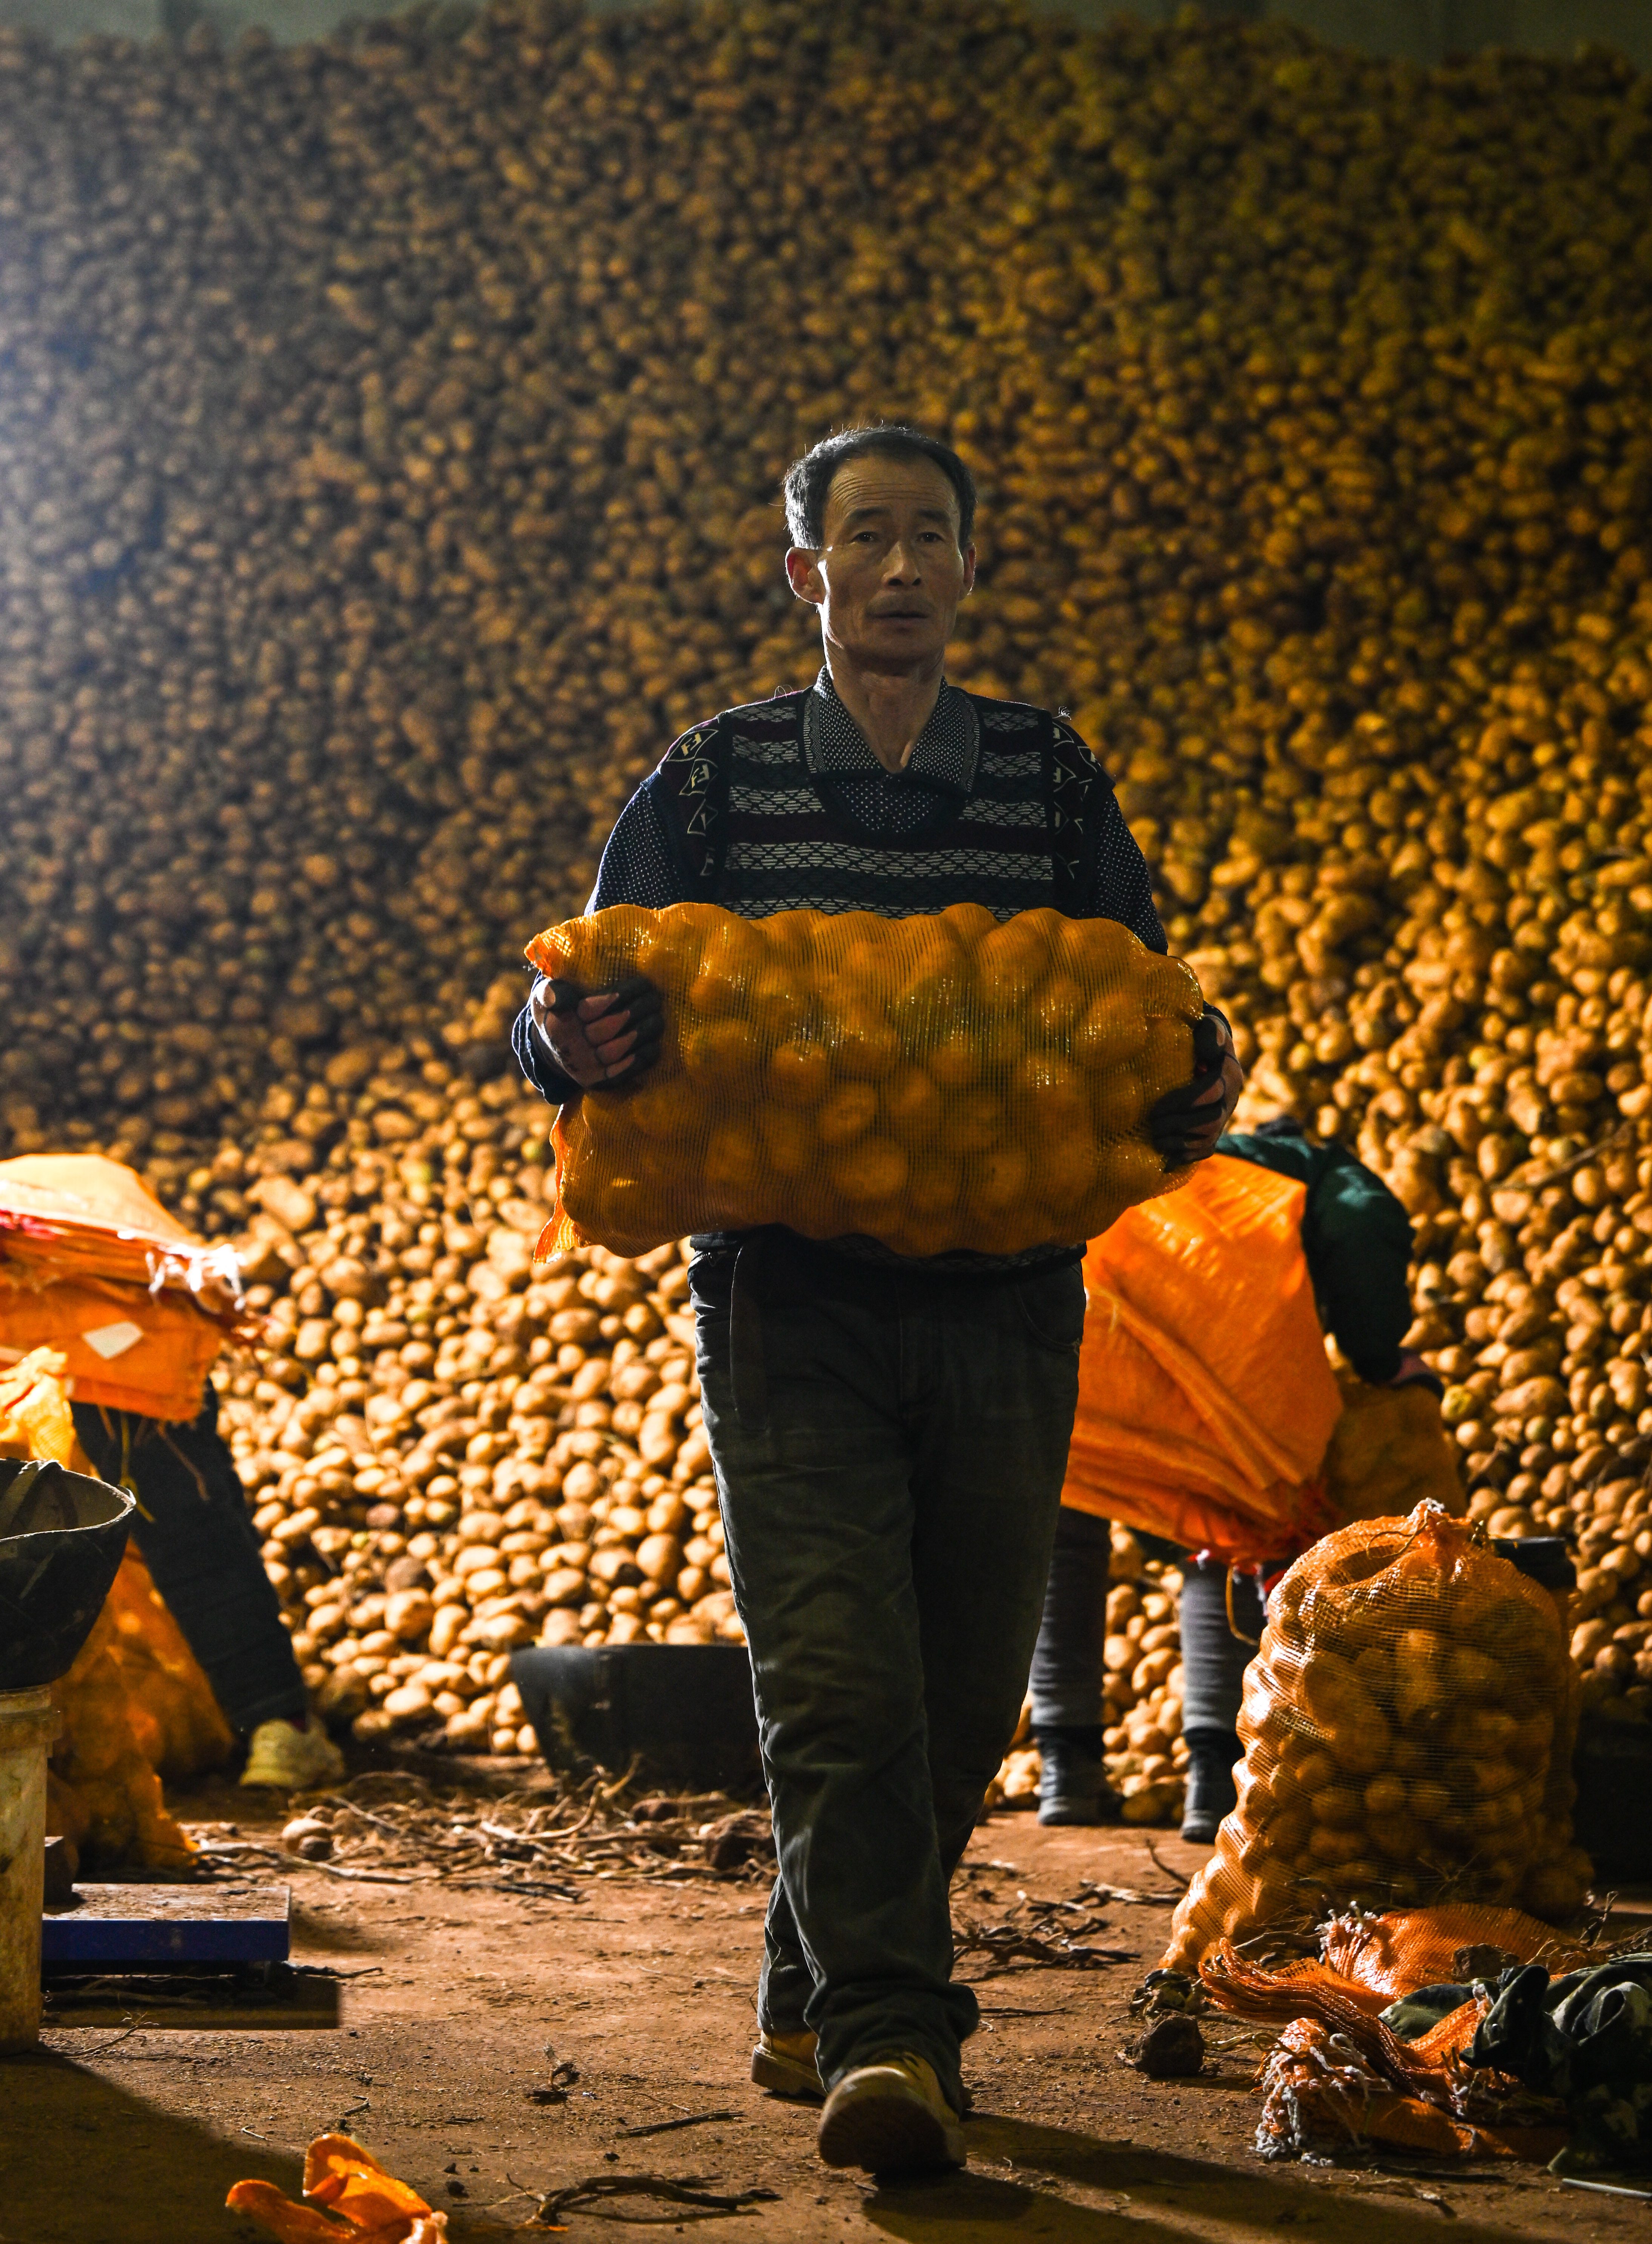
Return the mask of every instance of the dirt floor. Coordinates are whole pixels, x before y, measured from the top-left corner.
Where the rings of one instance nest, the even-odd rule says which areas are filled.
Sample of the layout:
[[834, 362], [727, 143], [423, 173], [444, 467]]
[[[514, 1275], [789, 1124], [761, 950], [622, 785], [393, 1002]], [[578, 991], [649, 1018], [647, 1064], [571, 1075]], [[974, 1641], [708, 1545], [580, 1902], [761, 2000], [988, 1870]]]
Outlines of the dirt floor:
[[[532, 2217], [541, 2194], [594, 2176], [665, 2175], [725, 2193], [773, 2192], [741, 2214], [719, 2216], [634, 2199], [563, 2216], [573, 2244], [642, 2220], [678, 2232], [720, 2218], [751, 2236], [855, 2241], [873, 2231], [914, 2244], [1022, 2239], [1069, 2244], [1250, 2237], [1290, 2226], [1381, 2244], [1452, 2220], [1455, 2238], [1627, 2236], [1644, 2229], [1645, 2205], [1567, 2187], [1534, 2169], [1265, 2166], [1254, 2153], [1253, 2052], [1215, 2051], [1207, 2078], [1154, 2085], [1121, 2064], [1130, 1992], [1160, 1951], [1168, 1912], [1161, 1904], [1110, 1903], [1091, 1943], [1129, 1952], [1101, 1969], [993, 1967], [977, 1951], [960, 1968], [978, 1986], [985, 2019], [965, 2063], [976, 2099], [967, 2173], [940, 2181], [883, 2187], [818, 2166], [809, 2110], [762, 2097], [747, 2078], [764, 1892], [757, 1882], [592, 1882], [579, 1903], [347, 1882], [294, 1862], [295, 1961], [332, 1968], [295, 2010], [239, 2004], [188, 2017], [123, 1991], [55, 2004], [39, 2053], [0, 2064], [0, 2244], [252, 2244], [265, 2233], [222, 2209], [231, 2183], [261, 2175], [298, 2194], [304, 2146], [315, 2133], [344, 2126], [449, 2216], [454, 2244], [503, 2236]], [[959, 1923], [995, 1921], [1019, 1895], [1080, 1899], [1083, 1879], [1162, 1894], [1168, 1882], [1136, 1835], [1039, 1829], [1028, 1815], [1002, 1815], [979, 1831], [955, 1900]], [[277, 1801], [216, 1784], [179, 1801], [186, 1820], [227, 1818], [262, 1836], [283, 1820]], [[1161, 1857], [1187, 1874], [1195, 1851], [1160, 1839]], [[560, 2065], [565, 2101], [545, 2100]], [[1213, 2020], [1213, 2045], [1237, 2030]]]

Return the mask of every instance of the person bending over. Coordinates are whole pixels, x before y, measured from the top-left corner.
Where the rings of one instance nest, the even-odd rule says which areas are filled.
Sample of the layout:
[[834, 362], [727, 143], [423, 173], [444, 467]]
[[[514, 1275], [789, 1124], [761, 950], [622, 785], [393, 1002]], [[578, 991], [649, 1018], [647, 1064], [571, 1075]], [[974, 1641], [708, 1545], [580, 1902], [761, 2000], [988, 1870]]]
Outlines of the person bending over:
[[[1439, 1383], [1418, 1355], [1401, 1350], [1413, 1314], [1407, 1283], [1412, 1231], [1402, 1204], [1376, 1174], [1337, 1144], [1313, 1144], [1289, 1118], [1264, 1123], [1255, 1133], [1221, 1137], [1216, 1153], [1269, 1170], [1306, 1187], [1299, 1238], [1318, 1315], [1359, 1378], [1373, 1384]], [[1042, 1759], [1038, 1817], [1044, 1823], [1093, 1824], [1117, 1822], [1121, 1806], [1105, 1781], [1103, 1755], [1104, 1646], [1110, 1549], [1109, 1520], [1068, 1500], [1061, 1506], [1031, 1677], [1032, 1729]], [[1184, 1561], [1180, 1618], [1183, 1678], [1182, 1729], [1190, 1753], [1182, 1838], [1208, 1842], [1237, 1801], [1232, 1771], [1241, 1752], [1236, 1730], [1245, 1669], [1262, 1633], [1265, 1591], [1294, 1552], [1242, 1572], [1203, 1551]], [[1213, 1297], [1282, 1284], [1286, 1269], [1258, 1267], [1255, 1237], [1237, 1247], [1213, 1225], [1204, 1248]], [[1222, 1261], [1237, 1254], [1240, 1261], [1224, 1281]]]

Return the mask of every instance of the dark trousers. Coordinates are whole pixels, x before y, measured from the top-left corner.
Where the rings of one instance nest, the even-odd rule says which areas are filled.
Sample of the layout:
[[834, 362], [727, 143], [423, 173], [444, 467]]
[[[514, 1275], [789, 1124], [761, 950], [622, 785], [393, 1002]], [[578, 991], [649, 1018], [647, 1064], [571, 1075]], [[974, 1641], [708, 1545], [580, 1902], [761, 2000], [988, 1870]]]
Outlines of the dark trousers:
[[174, 1425], [86, 1403], [72, 1406], [76, 1430], [97, 1474], [112, 1483], [128, 1482], [139, 1502], [132, 1524], [132, 1539], [231, 1725], [244, 1734], [273, 1718], [304, 1722], [308, 1703], [231, 1453], [217, 1430], [217, 1396], [209, 1384], [205, 1406], [193, 1424]]
[[1232, 1625], [1229, 1614], [1229, 1568], [1222, 1561], [1188, 1561], [1185, 1563], [1179, 1614], [1184, 1683], [1182, 1720], [1184, 1733], [1235, 1733], [1242, 1703], [1244, 1673], [1259, 1643], [1265, 1619], [1261, 1590], [1253, 1575], [1235, 1573], [1232, 1583]]
[[974, 1994], [953, 1982], [949, 1884], [1017, 1722], [1039, 1621], [1073, 1413], [1085, 1294], [1076, 1266], [1006, 1282], [951, 1280], [859, 1266], [772, 1232], [754, 1235], [739, 1254], [702, 1257], [692, 1269], [705, 1424], [717, 1476], [735, 1594], [748, 1638], [780, 1868], [768, 1916], [758, 2018], [768, 2031], [818, 2033], [820, 2072], [829, 2085], [853, 2065], [897, 2050], [924, 2056], [955, 2106], [960, 2100], [959, 2045], [979, 2018]]
[[1034, 1732], [1094, 1727], [1101, 1724], [1105, 1669], [1106, 1612], [1111, 1552], [1111, 1522], [1067, 1505], [1060, 1511], [1042, 1616], [1031, 1669], [1032, 1720]]

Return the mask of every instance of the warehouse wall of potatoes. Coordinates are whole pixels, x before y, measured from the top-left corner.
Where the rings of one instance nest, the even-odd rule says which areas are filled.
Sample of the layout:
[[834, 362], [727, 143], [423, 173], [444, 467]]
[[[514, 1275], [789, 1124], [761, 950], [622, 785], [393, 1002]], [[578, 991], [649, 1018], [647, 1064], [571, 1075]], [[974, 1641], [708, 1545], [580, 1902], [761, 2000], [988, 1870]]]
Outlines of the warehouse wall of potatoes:
[[[272, 1349], [224, 1373], [226, 1414], [313, 1682], [362, 1723], [511, 1741], [504, 1654], [527, 1638], [725, 1633], [732, 1625], [674, 1248], [635, 1268], [598, 1253], [550, 1275], [529, 1254], [545, 1210], [545, 1115], [507, 1065], [524, 939], [581, 903], [614, 811], [674, 732], [705, 713], [812, 673], [810, 620], [785, 594], [775, 481], [792, 452], [848, 415], [910, 413], [964, 446], [983, 481], [983, 574], [951, 659], [963, 683], [1073, 708], [1156, 869], [1170, 938], [1236, 1018], [1256, 1116], [1286, 1107], [1358, 1149], [1404, 1197], [1417, 1227], [1415, 1341], [1440, 1369], [1476, 1511], [1501, 1531], [1565, 1529], [1584, 1561], [1574, 1650], [1592, 1702], [1636, 1720], [1652, 1705], [1648, 1268], [1652, 1222], [1652, 83], [1616, 56], [1474, 53], [1441, 65], [1325, 47], [1283, 21], [1077, 27], [1002, 3], [674, 6], [587, 18], [556, 0], [509, 0], [472, 21], [415, 15], [320, 44], [0, 41], [0, 1152], [98, 1146], [132, 1161], [201, 1231], [242, 1239]], [[1109, 1702], [1142, 1786], [1169, 1774], [1176, 1722], [1173, 1582], [1123, 1551]]]

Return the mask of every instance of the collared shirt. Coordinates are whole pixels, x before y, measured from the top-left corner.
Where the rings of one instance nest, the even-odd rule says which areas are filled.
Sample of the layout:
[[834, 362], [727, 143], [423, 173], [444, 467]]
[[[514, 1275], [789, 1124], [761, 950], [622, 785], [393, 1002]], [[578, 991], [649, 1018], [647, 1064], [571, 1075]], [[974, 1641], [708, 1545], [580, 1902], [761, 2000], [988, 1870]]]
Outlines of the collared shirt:
[[840, 698], [829, 669], [823, 665], [803, 710], [803, 742], [809, 767], [818, 776], [840, 782], [883, 777], [928, 788], [962, 801], [973, 788], [979, 757], [979, 724], [969, 696], [944, 681], [935, 706], [900, 772], [891, 774], [879, 760]]

